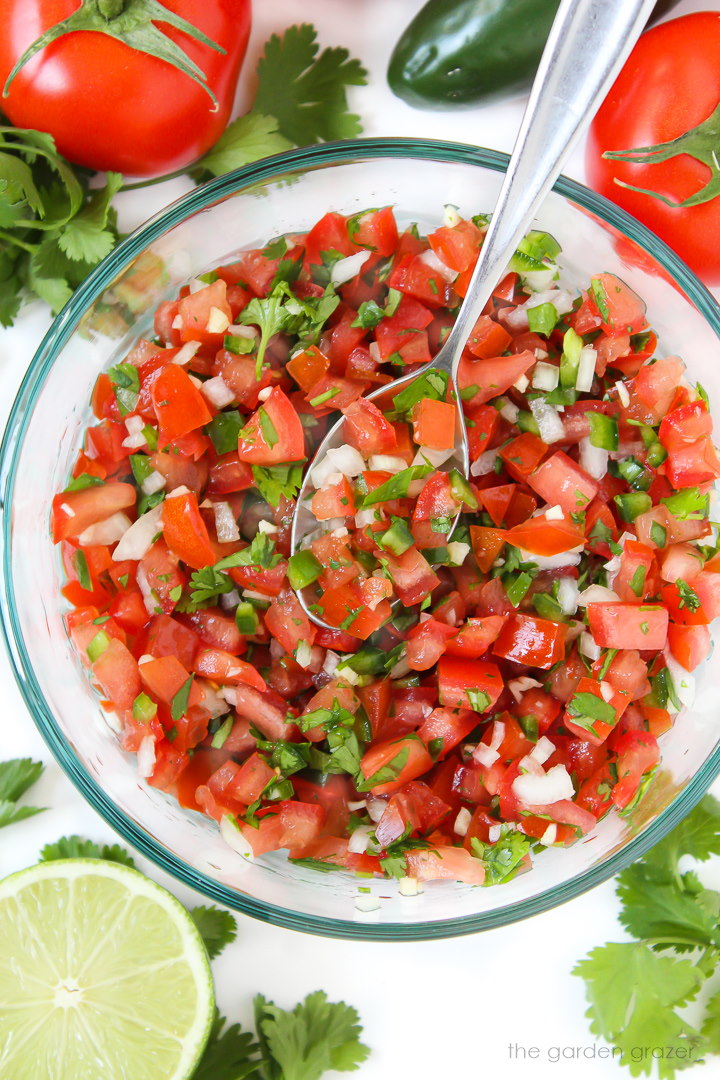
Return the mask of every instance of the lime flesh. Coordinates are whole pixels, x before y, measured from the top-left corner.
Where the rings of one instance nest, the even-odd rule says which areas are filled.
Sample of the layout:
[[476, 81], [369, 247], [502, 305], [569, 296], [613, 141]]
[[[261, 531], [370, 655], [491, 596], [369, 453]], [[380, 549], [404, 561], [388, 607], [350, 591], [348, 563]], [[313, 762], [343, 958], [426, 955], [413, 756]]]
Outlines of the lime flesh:
[[214, 993], [208, 958], [201, 939], [187, 911], [168, 892], [135, 870], [101, 860], [73, 859], [43, 863], [0, 881], [0, 1076], [6, 1080], [179, 1080], [191, 1076], [205, 1045], [214, 1014]]

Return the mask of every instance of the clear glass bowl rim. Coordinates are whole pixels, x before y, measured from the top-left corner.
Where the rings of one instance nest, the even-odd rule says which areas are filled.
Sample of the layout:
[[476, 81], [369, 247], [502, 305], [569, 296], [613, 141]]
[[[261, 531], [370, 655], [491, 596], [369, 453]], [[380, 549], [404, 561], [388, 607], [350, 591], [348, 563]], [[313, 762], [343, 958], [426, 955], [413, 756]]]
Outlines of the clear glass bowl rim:
[[[113, 279], [154, 240], [186, 217], [247, 186], [268, 181], [282, 173], [378, 158], [404, 158], [466, 164], [504, 173], [510, 158], [505, 153], [447, 141], [388, 137], [335, 142], [288, 151], [234, 171], [194, 189], [152, 217], [126, 239], [88, 276], [53, 322], [27, 370], [12, 407], [0, 449], [0, 506], [2, 511], [0, 612], [2, 631], [17, 684], [38, 729], [57, 762], [81, 794], [116, 832], [139, 852], [182, 883], [235, 910], [278, 926], [323, 936], [360, 940], [418, 941], [466, 935], [531, 917], [576, 897], [623, 870], [666, 835], [698, 803], [720, 771], [720, 746], [709, 756], [692, 779], [655, 820], [619, 850], [594, 867], [527, 900], [471, 916], [430, 922], [373, 924], [303, 914], [244, 895], [194, 869], [162, 847], [107, 797], [71, 748], [39, 689], [22, 637], [11, 573], [11, 530], [14, 481], [29, 419], [49, 370], [86, 311]], [[562, 175], [552, 190], [601, 218], [649, 252], [672, 276], [720, 338], [720, 309], [712, 296], [683, 261], [650, 230], [606, 198]]]

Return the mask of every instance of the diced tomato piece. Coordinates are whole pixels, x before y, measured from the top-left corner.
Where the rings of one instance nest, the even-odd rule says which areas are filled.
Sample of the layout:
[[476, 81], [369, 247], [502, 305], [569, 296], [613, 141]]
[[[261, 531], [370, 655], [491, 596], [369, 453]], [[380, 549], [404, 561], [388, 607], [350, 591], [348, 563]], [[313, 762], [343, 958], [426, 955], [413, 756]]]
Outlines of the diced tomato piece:
[[212, 416], [205, 399], [182, 367], [168, 363], [157, 375], [152, 384], [151, 397], [160, 430], [161, 447], [170, 440], [183, 436], [211, 422]]
[[238, 443], [238, 457], [249, 464], [268, 465], [302, 460], [305, 455], [304, 434], [302, 424], [297, 412], [283, 391], [275, 386], [268, 397], [251, 417], [240, 433]]
[[[156, 699], [170, 705], [173, 699], [190, 677], [190, 673], [180, 662], [176, 657], [168, 655], [145, 660], [139, 667], [140, 678], [145, 689]], [[193, 682], [190, 693], [193, 698], [192, 704], [197, 704], [201, 698], [201, 692]]]
[[[649, 327], [644, 313], [646, 309], [645, 303], [620, 279], [609, 273], [603, 273], [592, 276], [594, 295], [602, 320], [602, 328], [609, 336], [641, 333]], [[597, 300], [598, 295], [602, 296], [602, 304]]]
[[711, 637], [707, 626], [700, 626], [678, 625], [671, 623], [668, 628], [668, 643], [671, 653], [678, 663], [688, 671], [693, 671], [709, 656], [711, 649]]
[[331, 361], [314, 345], [293, 355], [286, 365], [286, 371], [296, 382], [303, 391], [308, 392], [328, 370]]
[[107, 698], [111, 700], [117, 710], [126, 710], [132, 707], [133, 702], [141, 690], [141, 685], [137, 662], [125, 645], [118, 638], [111, 637], [109, 644], [92, 666], [94, 676]]
[[136, 492], [133, 485], [119, 482], [99, 485], [56, 495], [53, 499], [52, 512], [52, 522], [53, 538], [56, 543], [65, 539], [77, 537], [90, 526], [111, 516], [115, 513], [135, 506]]
[[447, 642], [445, 650], [448, 655], [462, 657], [469, 659], [477, 659], [483, 655], [497, 638], [505, 622], [506, 616], [502, 615], [489, 615], [483, 618], [469, 618], [456, 635]]
[[180, 329], [180, 337], [182, 341], [197, 341], [220, 345], [225, 330], [232, 320], [232, 312], [227, 301], [227, 283], [219, 277], [217, 280], [180, 300], [178, 306], [178, 314], [182, 322]]
[[445, 650], [448, 639], [454, 636], [456, 632], [454, 628], [431, 617], [420, 623], [409, 632], [406, 650], [404, 656], [406, 662], [412, 670], [423, 671], [430, 669], [438, 660]]
[[391, 607], [387, 600], [381, 600], [373, 611], [368, 608], [356, 584], [352, 583], [325, 590], [319, 603], [322, 610], [321, 617], [330, 624], [346, 631], [353, 636], [364, 640], [368, 637], [387, 621], [391, 614]]
[[361, 770], [366, 782], [379, 774], [384, 775], [388, 769], [395, 774], [393, 780], [381, 780], [371, 788], [373, 795], [390, 794], [398, 790], [409, 781], [415, 779], [429, 770], [432, 765], [432, 760], [423, 742], [415, 736], [376, 743], [367, 750], [361, 760]]
[[679, 578], [689, 583], [700, 574], [703, 568], [703, 561], [702, 556], [695, 545], [688, 543], [682, 543], [672, 545], [657, 552], [661, 561], [660, 576], [665, 581], [674, 582]]
[[[431, 308], [440, 308], [447, 307], [451, 288], [442, 276], [418, 255], [405, 255], [396, 264], [387, 280], [388, 286], [399, 291]], [[378, 331], [383, 326], [381, 322]]]
[[671, 452], [665, 464], [665, 475], [675, 489], [701, 485], [714, 482], [720, 475], [720, 461], [710, 438], [703, 438], [682, 448]]
[[273, 599], [265, 615], [265, 624], [268, 630], [280, 643], [285, 651], [294, 656], [300, 643], [304, 642], [311, 646], [315, 639], [315, 628], [303, 610], [294, 592], [290, 590], [285, 590]]
[[[145, 647], [146, 652], [155, 657], [168, 656], [175, 656], [185, 668], [189, 671], [192, 665], [195, 654], [201, 646], [201, 642], [198, 636], [191, 630], [175, 619], [163, 613], [152, 615], [149, 625], [147, 639]], [[147, 611], [144, 616], [147, 622]]]
[[584, 534], [580, 528], [572, 523], [567, 517], [562, 519], [549, 519], [544, 515], [539, 515], [507, 531], [505, 537], [507, 542], [528, 552], [543, 556], [551, 556], [582, 547], [585, 539]]
[[352, 255], [359, 249], [349, 236], [347, 225], [347, 219], [342, 215], [335, 212], [329, 212], [314, 225], [305, 238], [305, 244], [306, 258], [309, 263], [322, 264], [321, 252], [338, 252], [344, 256]]
[[560, 505], [567, 515], [584, 511], [595, 497], [598, 490], [597, 483], [562, 451], [557, 451], [528, 477], [528, 483], [550, 505]]
[[391, 454], [397, 446], [397, 436], [392, 424], [386, 420], [383, 414], [372, 402], [361, 398], [349, 405], [344, 414], [344, 432], [347, 443], [357, 449], [366, 459], [375, 454]]
[[414, 406], [413, 412], [413, 426], [414, 440], [418, 445], [439, 450], [451, 449], [454, 445], [455, 437], [456, 411], [455, 404], [424, 398]]
[[458, 382], [463, 395], [463, 400], [470, 406], [477, 406], [494, 398], [510, 389], [536, 362], [535, 353], [529, 350], [506, 356], [501, 355], [485, 359], [475, 359], [464, 353], [461, 359], [458, 374]]
[[443, 471], [430, 474], [418, 496], [412, 513], [411, 532], [418, 547], [425, 548], [444, 545], [447, 541], [447, 532], [461, 508], [460, 504], [453, 493], [449, 474]]
[[493, 647], [493, 654], [533, 667], [548, 669], [564, 657], [565, 639], [567, 626], [534, 616], [517, 613], [508, 616]]
[[505, 543], [505, 533], [500, 530], [492, 529], [481, 526], [470, 526], [470, 533], [473, 552], [479, 568], [484, 574], [489, 572]]
[[479, 228], [471, 221], [462, 220], [453, 226], [442, 226], [428, 235], [428, 240], [432, 249], [441, 261], [451, 269], [460, 272], [465, 270], [476, 262], [483, 235]]
[[392, 208], [385, 207], [377, 210], [369, 210], [364, 213], [352, 216], [348, 221], [348, 227], [354, 243], [371, 251], [382, 257], [388, 257], [394, 253], [398, 245], [399, 239], [397, 226]]
[[525, 432], [504, 445], [498, 452], [498, 456], [502, 459], [507, 472], [517, 480], [524, 482], [537, 467], [547, 452], [547, 446], [541, 439], [529, 432]]
[[353, 489], [346, 476], [342, 476], [339, 481], [314, 492], [311, 504], [312, 514], [320, 521], [329, 520], [334, 518], [351, 516], [355, 514], [355, 505]]
[[472, 354], [479, 359], [489, 359], [501, 356], [509, 347], [512, 340], [512, 335], [490, 315], [481, 315], [469, 337], [467, 347]]
[[695, 442], [712, 434], [713, 424], [705, 402], [701, 400], [697, 400], [672, 411], [663, 418], [660, 424], [658, 437], [665, 448], [671, 453], [684, 449]]
[[656, 737], [649, 732], [641, 731], [628, 731], [616, 744], [617, 760], [616, 767], [618, 780], [612, 791], [612, 801], [619, 809], [623, 809], [630, 803], [638, 788], [643, 776], [658, 764], [660, 756]]
[[423, 722], [417, 732], [419, 737], [427, 744], [441, 738], [442, 744], [440, 751], [436, 756], [442, 758], [469, 735], [478, 724], [478, 714], [474, 711], [464, 710], [456, 711], [446, 708], [435, 708]]
[[657, 651], [662, 650], [667, 639], [668, 611], [660, 605], [605, 602], [587, 604], [587, 611], [591, 631], [596, 642], [602, 648], [635, 649], [642, 651], [652, 650]]
[[652, 548], [639, 542], [629, 539], [625, 541], [620, 559], [620, 567], [613, 583], [613, 589], [622, 601], [631, 603], [656, 594], [658, 585], [658, 575]]
[[464, 849], [451, 846], [438, 845], [433, 849], [416, 849], [407, 852], [406, 859], [408, 870], [408, 875], [422, 881], [444, 879], [454, 880], [474, 885], [482, 885], [485, 878], [485, 868], [481, 862]]
[[469, 660], [463, 657], [443, 655], [438, 662], [438, 694], [441, 705], [451, 708], [469, 709], [482, 714], [493, 707], [503, 690], [503, 682], [497, 665], [489, 661]]
[[214, 564], [217, 560], [207, 529], [200, 512], [196, 495], [192, 491], [165, 499], [162, 506], [163, 536], [169, 548], [184, 562], [195, 569]]
[[234, 656], [219, 649], [201, 648], [195, 656], [192, 662], [192, 669], [195, 673], [219, 683], [235, 684], [239, 682], [252, 686], [262, 692], [267, 689], [267, 684], [258, 671], [251, 665]]
[[[564, 726], [573, 733], [597, 746], [601, 745], [612, 731], [629, 701], [629, 695], [617, 690], [608, 684], [609, 697], [603, 695], [603, 683], [591, 678], [582, 678], [573, 697], [568, 704], [563, 719]], [[583, 713], [581, 702], [586, 699], [589, 703], [588, 711]], [[594, 715], [599, 710], [607, 713], [607, 717]], [[589, 701], [590, 697], [596, 699], [599, 705], [594, 706]], [[584, 699], [578, 695], [585, 695]]]
[[169, 550], [163, 539], [158, 539], [149, 549], [140, 561], [138, 566], [137, 577], [145, 598], [146, 605], [151, 613], [163, 612], [168, 615], [173, 612], [187, 580], [185, 574], [180, 570], [177, 556]]
[[424, 600], [441, 581], [422, 554], [413, 546], [399, 556], [393, 556], [383, 550], [380, 554], [387, 566], [396, 594], [404, 606], [411, 606]]

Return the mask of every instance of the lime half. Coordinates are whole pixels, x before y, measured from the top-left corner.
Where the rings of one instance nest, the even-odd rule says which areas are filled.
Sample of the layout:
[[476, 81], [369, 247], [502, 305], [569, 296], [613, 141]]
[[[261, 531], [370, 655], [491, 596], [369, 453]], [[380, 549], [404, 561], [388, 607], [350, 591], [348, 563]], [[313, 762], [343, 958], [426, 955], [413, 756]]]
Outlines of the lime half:
[[135, 870], [102, 860], [74, 859], [45, 862], [0, 881], [0, 1076], [6, 1080], [178, 1080], [191, 1076], [207, 1040], [214, 1013], [214, 992], [207, 954], [197, 930], [184, 907], [165, 890]]

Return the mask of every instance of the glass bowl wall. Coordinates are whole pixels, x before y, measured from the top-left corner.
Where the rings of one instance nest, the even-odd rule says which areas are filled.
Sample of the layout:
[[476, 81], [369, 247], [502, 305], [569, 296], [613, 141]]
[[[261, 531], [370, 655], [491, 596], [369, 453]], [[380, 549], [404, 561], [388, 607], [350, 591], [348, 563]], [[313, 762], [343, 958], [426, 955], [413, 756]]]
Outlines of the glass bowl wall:
[[[90, 414], [88, 398], [98, 372], [123, 359], [138, 336], [151, 333], [153, 310], [190, 278], [232, 259], [237, 250], [262, 245], [278, 234], [306, 230], [330, 208], [346, 213], [393, 203], [400, 220], [430, 227], [440, 222], [444, 203], [455, 204], [464, 216], [492, 209], [507, 161], [503, 154], [440, 142], [379, 138], [288, 152], [214, 181], [176, 202], [121, 244], [84, 283], [52, 326], [33, 361], [14, 405], [0, 455], [0, 486], [3, 502], [1, 611], [4, 631], [17, 677], [31, 713], [57, 760], [85, 797], [126, 840], [177, 878], [232, 908], [284, 926], [327, 935], [380, 939], [417, 939], [465, 934], [523, 918], [563, 902], [617, 872], [659, 839], [696, 803], [720, 769], [718, 707], [711, 690], [720, 680], [720, 655], [716, 652], [699, 673], [697, 702], [662, 739], [662, 772], [637, 811], [628, 818], [610, 815], [592, 834], [569, 849], [550, 849], [537, 858], [533, 870], [500, 887], [485, 889], [445, 882], [429, 883], [418, 897], [399, 896], [396, 883], [319, 873], [289, 864], [280, 852], [250, 863], [224, 845], [213, 821], [181, 808], [168, 796], [138, 780], [134, 757], [123, 753], [64, 631], [60, 561], [48, 535], [51, 496], [64, 486]], [[561, 178], [538, 216], [538, 225], [561, 241], [563, 279], [580, 288], [594, 271], [614, 271], [647, 301], [649, 321], [659, 334], [662, 352], [682, 354], [692, 380], [701, 380], [713, 402], [720, 402], [720, 310], [694, 276], [656, 237], [616, 207], [579, 185]], [[380, 905], [371, 913], [357, 909], [358, 886], [369, 887]]]

